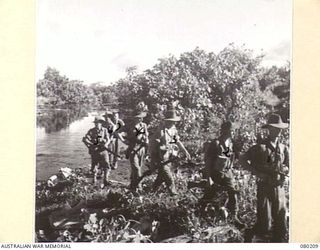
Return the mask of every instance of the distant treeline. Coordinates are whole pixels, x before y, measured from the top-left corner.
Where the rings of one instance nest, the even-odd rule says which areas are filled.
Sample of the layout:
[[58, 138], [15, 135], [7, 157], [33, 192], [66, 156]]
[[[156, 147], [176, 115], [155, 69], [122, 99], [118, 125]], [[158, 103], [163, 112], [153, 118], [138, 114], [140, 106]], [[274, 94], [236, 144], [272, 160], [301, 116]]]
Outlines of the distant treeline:
[[65, 76], [60, 75], [59, 71], [54, 68], [48, 67], [45, 72], [44, 78], [38, 81], [37, 86], [37, 104], [40, 105], [52, 106], [54, 107], [68, 105], [79, 105], [102, 106], [106, 105], [109, 103], [115, 103], [117, 100], [116, 95], [114, 92], [114, 86], [105, 86], [100, 83], [94, 83], [90, 85], [85, 85], [82, 81], [76, 80], [70, 80]]

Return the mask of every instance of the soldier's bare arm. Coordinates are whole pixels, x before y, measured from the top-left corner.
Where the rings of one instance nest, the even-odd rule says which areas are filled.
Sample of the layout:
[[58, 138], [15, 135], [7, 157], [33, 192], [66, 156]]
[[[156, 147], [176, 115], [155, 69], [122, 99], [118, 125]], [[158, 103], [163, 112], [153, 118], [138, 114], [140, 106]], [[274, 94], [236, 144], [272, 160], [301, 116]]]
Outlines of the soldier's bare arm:
[[179, 149], [183, 151], [187, 159], [190, 160], [191, 158], [190, 154], [189, 153], [181, 141], [179, 139], [177, 140], [177, 144], [179, 148]]
[[91, 130], [89, 130], [86, 135], [82, 138], [82, 141], [88, 148], [92, 146], [93, 144], [91, 134]]
[[109, 145], [111, 141], [111, 137], [107, 131], [104, 136], [104, 140], [105, 146], [108, 146]]

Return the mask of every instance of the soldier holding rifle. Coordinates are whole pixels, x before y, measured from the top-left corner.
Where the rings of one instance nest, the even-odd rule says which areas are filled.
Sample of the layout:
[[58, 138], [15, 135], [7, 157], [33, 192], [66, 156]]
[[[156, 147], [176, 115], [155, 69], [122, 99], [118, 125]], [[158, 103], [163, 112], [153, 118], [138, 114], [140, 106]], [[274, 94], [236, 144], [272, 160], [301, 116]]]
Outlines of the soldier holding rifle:
[[[112, 151], [117, 155], [119, 155], [119, 140], [121, 140], [122, 142], [126, 142], [125, 141], [122, 135], [123, 127], [124, 129], [125, 124], [123, 120], [119, 118], [119, 114], [118, 111], [113, 111], [113, 125], [114, 123], [112, 134], [114, 138], [114, 142], [112, 144]], [[117, 169], [118, 165], [118, 157], [113, 157], [112, 165], [113, 169]]]
[[183, 151], [187, 158], [190, 159], [190, 155], [182, 143], [179, 138], [178, 132], [175, 126], [176, 122], [180, 121], [180, 117], [176, 115], [176, 111], [172, 106], [167, 112], [164, 120], [164, 124], [161, 124], [152, 137], [150, 143], [151, 169], [158, 169], [158, 174], [154, 183], [153, 189], [155, 192], [164, 181], [171, 195], [176, 195], [177, 193], [175, 187], [174, 180], [171, 171], [172, 160], [176, 157], [179, 149]]
[[95, 117], [94, 121], [95, 127], [90, 129], [87, 133], [82, 140], [89, 150], [89, 154], [91, 155], [91, 171], [95, 173], [95, 181], [103, 173], [103, 183], [101, 186], [102, 188], [110, 183], [108, 181], [110, 164], [109, 159], [109, 153], [107, 149], [108, 145], [110, 142], [110, 138], [107, 129], [102, 126], [104, 120], [99, 117]]
[[110, 142], [108, 146], [109, 158], [110, 163], [110, 167], [111, 169], [115, 169], [114, 165], [113, 164], [115, 160], [117, 157], [113, 154], [114, 152], [114, 148], [115, 140], [114, 131], [115, 125], [112, 120], [111, 118], [113, 113], [111, 111], [107, 110], [103, 116], [105, 119], [103, 125], [104, 128], [106, 128], [109, 134]]
[[148, 131], [147, 124], [143, 122], [143, 118], [147, 116], [146, 112], [139, 111], [134, 114], [134, 122], [133, 126], [129, 128], [127, 137], [127, 141], [128, 147], [126, 152], [126, 156], [129, 160], [131, 165], [131, 173], [130, 180], [131, 178], [130, 188], [134, 194], [137, 194], [137, 190], [142, 174], [142, 168], [144, 164], [145, 159], [146, 151], [149, 141], [148, 137], [149, 135]]
[[209, 188], [212, 184], [218, 184], [226, 190], [228, 194], [228, 199], [227, 208], [229, 209], [233, 221], [238, 228], [243, 228], [244, 224], [238, 219], [238, 200], [237, 196], [238, 192], [235, 188], [235, 182], [232, 170], [234, 163], [235, 158], [235, 154], [232, 137], [232, 123], [229, 121], [225, 121], [227, 122], [222, 123], [220, 130], [220, 136], [216, 139], [211, 142], [206, 148], [204, 157], [205, 159], [205, 174], [207, 178], [207, 183]]
[[269, 134], [266, 139], [258, 144], [251, 147], [241, 158], [241, 164], [247, 169], [257, 176], [257, 220], [253, 230], [253, 234], [260, 236], [271, 236], [272, 242], [284, 242], [286, 237], [286, 211], [287, 211], [284, 185], [285, 179], [289, 171], [289, 152], [288, 147], [281, 143], [279, 137], [282, 130], [288, 127], [288, 124], [283, 122], [279, 114], [271, 114], [268, 120], [268, 123], [262, 127], [268, 129]]

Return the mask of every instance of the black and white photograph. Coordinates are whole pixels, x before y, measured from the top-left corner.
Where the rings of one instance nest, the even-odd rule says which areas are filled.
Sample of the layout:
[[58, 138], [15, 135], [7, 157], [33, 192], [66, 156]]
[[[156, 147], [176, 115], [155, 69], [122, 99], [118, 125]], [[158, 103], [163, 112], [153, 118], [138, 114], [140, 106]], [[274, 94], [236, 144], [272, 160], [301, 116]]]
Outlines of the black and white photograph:
[[34, 231], [35, 242], [169, 243], [284, 243], [290, 240], [290, 175], [292, 168], [290, 161], [290, 93], [292, 26], [292, 0], [104, 0], [36, 0], [36, 163]]

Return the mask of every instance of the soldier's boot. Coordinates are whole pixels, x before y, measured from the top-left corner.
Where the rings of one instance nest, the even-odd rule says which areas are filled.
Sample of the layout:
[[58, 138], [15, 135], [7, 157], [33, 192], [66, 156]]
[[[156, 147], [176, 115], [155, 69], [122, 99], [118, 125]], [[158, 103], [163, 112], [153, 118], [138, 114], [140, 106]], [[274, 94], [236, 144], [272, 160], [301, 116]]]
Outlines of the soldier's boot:
[[134, 197], [139, 197], [140, 195], [138, 189], [134, 189], [136, 190], [131, 190], [132, 193]]
[[113, 170], [117, 169], [118, 165], [117, 166], [117, 162], [112, 162], [114, 163], [110, 164], [111, 166], [111, 170]]
[[118, 163], [119, 162], [115, 161], [113, 163], [113, 170], [117, 169], [118, 167]]
[[93, 162], [93, 159], [90, 165], [90, 168], [89, 173], [91, 174], [95, 174], [96, 170], [98, 166]]
[[139, 196], [139, 184], [137, 179], [131, 179], [131, 181], [128, 188], [129, 188], [129, 189], [134, 196], [137, 197]]
[[133, 195], [133, 196], [138, 197], [140, 196], [139, 191], [137, 187], [132, 187], [132, 185], [130, 185], [130, 190]]
[[244, 232], [244, 243], [251, 243], [254, 236], [255, 235], [254, 228], [246, 228]]
[[245, 224], [240, 221], [238, 217], [237, 212], [231, 212], [231, 219], [234, 225], [240, 230], [245, 228], [246, 226]]
[[161, 185], [162, 185], [163, 181], [159, 175], [158, 173], [158, 177], [157, 175], [156, 179], [153, 184], [152, 189], [153, 192], [157, 192], [157, 191]]
[[178, 195], [178, 192], [177, 192], [174, 184], [171, 184], [171, 185], [167, 187], [170, 195], [173, 196]]

